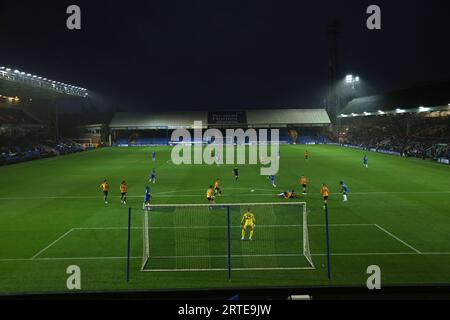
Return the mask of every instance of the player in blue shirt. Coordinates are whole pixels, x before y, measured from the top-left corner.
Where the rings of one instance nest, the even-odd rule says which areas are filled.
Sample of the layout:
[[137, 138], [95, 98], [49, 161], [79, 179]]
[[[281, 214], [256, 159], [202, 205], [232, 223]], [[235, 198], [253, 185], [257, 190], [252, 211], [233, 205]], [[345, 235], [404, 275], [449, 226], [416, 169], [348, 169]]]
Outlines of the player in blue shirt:
[[349, 190], [346, 184], [342, 181], [340, 183], [343, 195], [343, 201], [346, 202], [348, 201], [348, 198]]
[[367, 155], [364, 155], [363, 160], [363, 164], [365, 168], [368, 168], [368, 159]]
[[150, 203], [151, 197], [150, 188], [147, 186], [145, 189], [144, 199], [143, 208], [144, 209], [148, 208], [146, 209], [150, 210]]
[[150, 179], [148, 180], [152, 183], [155, 183], [156, 181], [156, 174], [155, 169], [153, 169], [150, 174]]
[[275, 175], [270, 175], [268, 178], [274, 188], [276, 188], [275, 179]]
[[155, 161], [156, 161], [156, 152], [154, 151], [152, 151], [152, 160]]

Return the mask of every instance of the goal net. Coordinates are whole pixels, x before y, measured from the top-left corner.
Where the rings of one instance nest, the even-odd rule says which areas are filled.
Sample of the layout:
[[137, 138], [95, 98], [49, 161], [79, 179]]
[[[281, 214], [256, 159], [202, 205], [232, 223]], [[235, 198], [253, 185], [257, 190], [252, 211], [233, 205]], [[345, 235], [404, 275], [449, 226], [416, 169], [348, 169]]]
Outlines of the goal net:
[[[205, 205], [151, 205], [150, 210], [143, 210], [143, 250], [142, 271], [157, 272], [210, 271], [253, 270], [302, 270], [315, 269], [310, 250], [308, 227], [308, 214], [305, 202], [292, 202], [290, 203], [264, 203]], [[253, 213], [256, 221], [252, 240], [248, 239], [250, 230], [246, 230], [244, 240], [242, 240], [242, 216], [248, 211]]]

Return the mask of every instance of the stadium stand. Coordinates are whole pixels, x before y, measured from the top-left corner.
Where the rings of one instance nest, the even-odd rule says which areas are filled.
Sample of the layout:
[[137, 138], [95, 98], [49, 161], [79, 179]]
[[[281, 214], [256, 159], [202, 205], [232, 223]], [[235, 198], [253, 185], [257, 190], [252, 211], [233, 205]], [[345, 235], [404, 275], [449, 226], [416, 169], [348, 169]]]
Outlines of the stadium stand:
[[448, 148], [450, 144], [450, 127], [448, 124], [449, 118], [420, 118], [420, 115], [399, 115], [397, 116], [389, 116], [361, 118], [355, 118], [351, 120], [347, 120], [344, 125], [345, 129], [342, 135], [341, 143], [361, 147], [367, 149], [374, 149], [381, 152], [387, 152], [409, 157], [429, 158], [432, 159], [445, 158], [449, 159]]
[[71, 153], [78, 152], [84, 150], [79, 145], [71, 141], [62, 139], [58, 141], [51, 140], [48, 133], [46, 126], [33, 116], [23, 110], [16, 107], [0, 107], [0, 165], [10, 164]]
[[84, 148], [80, 145], [68, 140], [63, 139], [58, 141], [54, 141], [50, 140], [45, 137], [41, 137], [34, 135], [28, 135], [14, 138], [10, 136], [4, 136], [0, 135], [0, 165], [4, 165], [51, 157], [84, 151]]
[[449, 147], [450, 143], [450, 82], [426, 84], [403, 90], [396, 91], [385, 94], [359, 98], [355, 99], [348, 103], [341, 113], [340, 118], [341, 125], [336, 141], [342, 144], [381, 152], [390, 153], [407, 157], [416, 157], [424, 159], [431, 159], [448, 164], [450, 157]]
[[17, 109], [13, 107], [8, 107], [6, 108], [0, 108], [0, 125], [3, 126], [9, 125], [10, 126], [15, 126], [24, 125], [29, 126], [42, 127], [42, 123], [38, 120], [21, 109]]
[[[190, 112], [186, 113], [168, 112], [142, 113], [116, 113], [111, 121], [110, 126], [114, 145], [123, 146], [164, 145], [181, 142], [169, 140], [174, 129], [187, 129], [193, 138], [193, 131], [194, 121], [201, 121], [203, 129], [210, 128], [220, 129], [224, 133], [226, 128], [263, 128], [280, 129], [280, 143], [323, 143], [327, 141], [323, 133], [330, 124], [330, 119], [325, 109], [270, 109], [266, 110], [232, 111], [206, 112]], [[188, 143], [206, 143], [206, 141], [198, 141], [193, 140]]]

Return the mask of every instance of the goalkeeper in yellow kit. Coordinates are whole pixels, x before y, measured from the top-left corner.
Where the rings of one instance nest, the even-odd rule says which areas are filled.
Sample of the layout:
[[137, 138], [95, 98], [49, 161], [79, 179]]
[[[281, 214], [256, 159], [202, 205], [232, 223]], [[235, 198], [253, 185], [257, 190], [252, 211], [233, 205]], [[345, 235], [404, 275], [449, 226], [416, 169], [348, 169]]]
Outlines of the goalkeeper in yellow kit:
[[245, 212], [241, 221], [242, 229], [242, 236], [241, 240], [245, 240], [246, 230], [249, 229], [250, 229], [249, 241], [250, 240], [252, 240], [254, 231], [255, 224], [256, 222], [254, 214], [250, 212], [250, 207], [249, 209], [248, 207], [247, 212]]

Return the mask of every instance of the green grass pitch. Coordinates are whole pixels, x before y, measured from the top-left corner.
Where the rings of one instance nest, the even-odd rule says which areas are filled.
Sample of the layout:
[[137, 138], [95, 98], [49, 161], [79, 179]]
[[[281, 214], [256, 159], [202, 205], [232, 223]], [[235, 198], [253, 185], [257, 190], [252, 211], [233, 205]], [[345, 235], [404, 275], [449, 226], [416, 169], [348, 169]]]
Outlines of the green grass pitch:
[[[66, 292], [67, 266], [78, 265], [81, 269], [82, 290], [121, 290], [306, 286], [365, 286], [368, 266], [377, 265], [381, 267], [382, 285], [445, 284], [450, 282], [450, 167], [419, 160], [369, 153], [369, 169], [363, 168], [362, 161], [363, 151], [330, 146], [282, 146], [277, 188], [270, 186], [268, 179], [259, 175], [259, 166], [240, 166], [241, 181], [235, 182], [232, 173], [233, 166], [174, 165], [169, 161], [171, 148], [109, 148], [0, 168], [0, 293], [19, 292]], [[205, 204], [206, 188], [220, 176], [223, 193], [216, 203], [241, 203], [286, 202], [275, 197], [276, 193], [292, 188], [300, 191], [298, 180], [302, 174], [310, 179], [309, 195], [297, 200], [307, 202], [310, 245], [315, 269], [309, 271], [307, 262], [301, 254], [302, 242], [302, 210], [273, 206], [253, 208], [257, 221], [254, 241], [240, 241], [239, 221], [244, 208], [231, 209], [231, 247], [233, 271], [231, 282], [227, 276], [227, 218], [225, 210], [167, 208], [150, 213], [150, 241], [151, 257], [147, 269], [159, 272], [140, 272], [142, 260], [142, 197], [152, 167], [157, 171], [157, 183], [151, 186], [154, 204]], [[327, 280], [324, 217], [319, 189], [323, 181], [330, 186], [331, 195], [329, 203], [332, 281]], [[131, 246], [131, 282], [125, 283], [127, 237], [127, 207], [119, 202], [119, 185], [124, 178], [129, 186], [129, 206], [133, 208]], [[99, 185], [105, 177], [111, 183], [110, 204], [104, 205]], [[350, 188], [349, 202], [343, 204], [339, 186], [339, 180], [344, 180]], [[151, 150], [157, 150], [156, 164], [151, 159]], [[303, 156], [306, 147], [311, 154], [307, 162]], [[182, 271], [185, 269], [203, 269], [199, 271]]]

